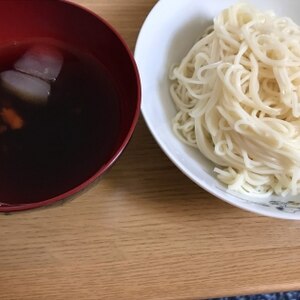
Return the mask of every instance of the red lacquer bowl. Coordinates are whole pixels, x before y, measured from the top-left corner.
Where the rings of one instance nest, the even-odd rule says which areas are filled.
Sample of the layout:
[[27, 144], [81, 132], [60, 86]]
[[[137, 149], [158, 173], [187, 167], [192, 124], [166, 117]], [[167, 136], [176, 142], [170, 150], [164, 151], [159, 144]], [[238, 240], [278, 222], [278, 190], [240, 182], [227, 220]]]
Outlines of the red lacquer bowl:
[[[131, 52], [122, 38], [105, 20], [84, 8], [66, 1], [40, 0], [1, 0], [0, 5], [0, 47], [13, 41], [20, 41], [35, 38], [49, 38], [62, 41], [72, 47], [91, 53], [103, 66], [107, 71], [117, 90], [119, 105], [118, 112], [110, 111], [110, 114], [119, 113], [120, 115], [117, 131], [113, 138], [113, 144], [104, 161], [99, 160], [97, 146], [91, 145], [91, 151], [86, 153], [83, 160], [73, 163], [66, 175], [57, 174], [57, 185], [53, 184], [54, 180], [47, 182], [47, 176], [41, 187], [41, 183], [28, 181], [25, 187], [20, 188], [21, 179], [13, 179], [0, 172], [0, 181], [4, 184], [0, 184], [0, 212], [7, 212], [25, 210], [44, 206], [69, 197], [84, 188], [101, 175], [114, 163], [129, 141], [137, 122], [140, 110], [140, 85], [138, 72]], [[27, 162], [23, 176], [26, 177], [26, 173], [31, 174], [31, 164]], [[94, 111], [103, 109], [102, 104], [95, 104]], [[100, 145], [95, 134], [95, 145]], [[35, 167], [35, 172], [43, 171]]]

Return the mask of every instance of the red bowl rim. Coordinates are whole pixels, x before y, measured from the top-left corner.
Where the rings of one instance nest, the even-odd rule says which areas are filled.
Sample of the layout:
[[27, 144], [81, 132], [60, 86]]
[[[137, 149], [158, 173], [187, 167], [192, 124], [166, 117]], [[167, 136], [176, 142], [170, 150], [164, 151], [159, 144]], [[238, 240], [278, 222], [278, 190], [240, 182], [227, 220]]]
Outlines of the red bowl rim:
[[132, 52], [127, 44], [123, 38], [111, 24], [101, 17], [92, 11], [85, 7], [76, 3], [74, 3], [69, 0], [59, 0], [59, 1], [78, 8], [92, 15], [101, 21], [104, 25], [108, 27], [110, 31], [114, 34], [121, 43], [125, 49], [131, 61], [134, 70], [137, 87], [137, 103], [134, 116], [128, 132], [125, 138], [122, 143], [117, 149], [110, 159], [94, 174], [86, 180], [80, 184], [73, 188], [61, 194], [45, 200], [37, 202], [31, 203], [12, 205], [8, 205], [0, 206], [0, 212], [11, 212], [22, 211], [32, 209], [49, 205], [64, 199], [68, 198], [82, 190], [102, 175], [110, 168], [121, 154], [125, 148], [129, 141], [133, 133], [139, 118], [140, 113], [141, 99], [141, 86], [139, 72]]

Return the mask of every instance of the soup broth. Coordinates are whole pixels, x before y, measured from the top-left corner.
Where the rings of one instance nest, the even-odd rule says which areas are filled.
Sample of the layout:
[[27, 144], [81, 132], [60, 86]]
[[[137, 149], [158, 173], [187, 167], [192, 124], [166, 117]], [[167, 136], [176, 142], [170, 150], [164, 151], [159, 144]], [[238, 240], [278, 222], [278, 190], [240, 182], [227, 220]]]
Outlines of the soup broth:
[[[105, 163], [116, 146], [121, 115], [119, 99], [115, 86], [107, 71], [97, 59], [90, 54], [73, 49], [60, 42], [49, 40], [38, 41], [34, 40], [11, 45], [0, 48], [0, 72], [15, 69], [15, 63], [29, 50], [37, 45], [49, 45], [59, 51], [64, 59], [59, 74], [55, 80], [49, 81], [41, 79], [45, 84], [49, 84], [51, 88], [46, 104], [40, 104], [28, 98], [25, 102], [20, 95], [9, 90], [2, 81], [0, 88], [0, 203], [19, 203], [21, 199], [26, 199], [25, 203], [53, 197], [75, 187], [97, 172], [103, 163]], [[13, 111], [18, 121], [9, 126], [5, 122], [5, 116], [8, 111]]]

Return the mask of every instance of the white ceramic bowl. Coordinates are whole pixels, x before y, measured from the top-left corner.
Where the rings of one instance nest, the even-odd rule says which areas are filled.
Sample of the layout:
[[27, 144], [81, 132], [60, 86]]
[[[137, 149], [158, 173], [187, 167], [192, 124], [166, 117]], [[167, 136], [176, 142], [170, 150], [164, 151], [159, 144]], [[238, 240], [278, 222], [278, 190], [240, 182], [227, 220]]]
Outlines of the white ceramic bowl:
[[[142, 85], [142, 112], [148, 126], [156, 140], [163, 150], [176, 165], [183, 172], [198, 185], [217, 197], [236, 206], [262, 215], [286, 219], [300, 219], [300, 196], [296, 197], [289, 196], [285, 197], [273, 196], [263, 199], [252, 198], [229, 192], [216, 178], [213, 172], [213, 165], [198, 151], [180, 142], [174, 134], [171, 127], [171, 120], [174, 116], [176, 111], [169, 93], [169, 85], [168, 74], [171, 64], [180, 62], [207, 25], [212, 23], [213, 17], [220, 13], [220, 11], [236, 2], [232, 0], [210, 0], [206, 1], [184, 0], [160, 0], [148, 16], [140, 32], [135, 51], [135, 56], [140, 73]], [[273, 10], [277, 15], [291, 17], [296, 23], [300, 24], [300, 2], [293, 0], [248, 0], [261, 10]]]

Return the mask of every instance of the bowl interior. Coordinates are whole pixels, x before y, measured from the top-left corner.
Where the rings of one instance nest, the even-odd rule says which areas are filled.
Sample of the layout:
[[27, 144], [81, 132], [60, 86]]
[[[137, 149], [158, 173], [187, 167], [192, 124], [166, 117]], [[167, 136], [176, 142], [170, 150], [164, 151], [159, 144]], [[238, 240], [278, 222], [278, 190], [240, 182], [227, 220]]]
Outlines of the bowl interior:
[[[226, 189], [216, 178], [213, 172], [213, 165], [198, 151], [181, 143], [174, 134], [171, 127], [171, 121], [176, 111], [170, 96], [168, 75], [171, 65], [180, 61], [195, 42], [205, 28], [212, 23], [214, 17], [222, 10], [236, 2], [232, 0], [226, 0], [221, 2], [217, 0], [205, 1], [181, 0], [183, 1], [161, 0], [150, 13], [144, 24], [140, 33], [135, 51], [135, 56], [140, 72], [143, 93], [142, 112], [149, 128], [163, 150], [178, 167], [183, 172], [197, 184], [217, 197], [238, 207], [267, 216], [290, 219], [300, 219], [300, 204], [296, 196], [281, 197], [273, 196], [266, 198], [252, 198], [233, 193], [229, 193]], [[300, 25], [300, 17], [297, 12], [300, 7], [300, 3], [292, 0], [288, 0], [283, 3], [279, 0], [271, 0], [265, 1], [254, 0], [248, 1], [263, 10], [274, 10], [278, 15], [289, 16]]]
[[[90, 111], [96, 121], [95, 129], [87, 133], [92, 141], [78, 158], [69, 161], [68, 170], [61, 174], [52, 170], [51, 179], [48, 177], [43, 180], [28, 180], [28, 184], [20, 189], [21, 183], [20, 177], [7, 178], [6, 174], [0, 172], [0, 198], [0, 211], [18, 210], [35, 207], [54, 202], [69, 196], [83, 188], [100, 175], [114, 162], [126, 145], [132, 133], [138, 117], [140, 96], [138, 75], [134, 61], [129, 49], [116, 31], [104, 20], [92, 13], [76, 5], [67, 2], [47, 0], [43, 1], [35, 0], [13, 1], [5, 0], [0, 2], [0, 16], [1, 20], [0, 35], [0, 48], [13, 43], [42, 38], [51, 39], [62, 42], [80, 53], [86, 53], [96, 61], [101, 66], [102, 86], [103, 91], [102, 96], [107, 99], [90, 103], [86, 99], [87, 105], [94, 105]], [[112, 104], [111, 94], [106, 92], [110, 85], [114, 93], [116, 104]], [[31, 164], [26, 164], [26, 170], [23, 175], [24, 179], [31, 171]], [[43, 166], [37, 166], [35, 177], [41, 170]], [[106, 133], [101, 135], [99, 128], [106, 128]], [[113, 126], [109, 126], [109, 122], [114, 122]], [[110, 146], [104, 141], [104, 135]], [[105, 155], [100, 154], [105, 150]]]

